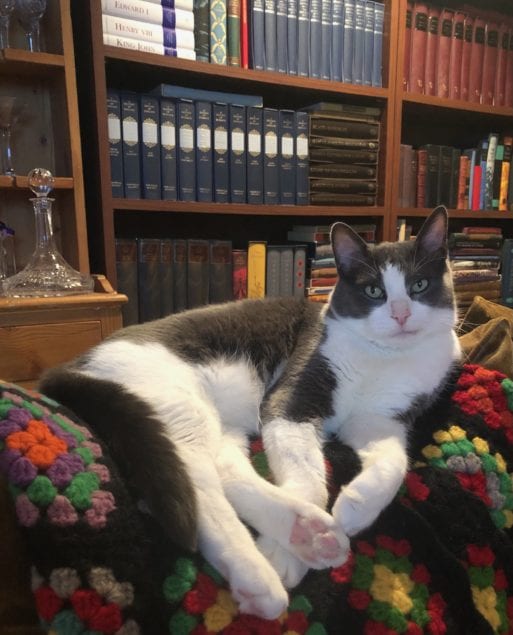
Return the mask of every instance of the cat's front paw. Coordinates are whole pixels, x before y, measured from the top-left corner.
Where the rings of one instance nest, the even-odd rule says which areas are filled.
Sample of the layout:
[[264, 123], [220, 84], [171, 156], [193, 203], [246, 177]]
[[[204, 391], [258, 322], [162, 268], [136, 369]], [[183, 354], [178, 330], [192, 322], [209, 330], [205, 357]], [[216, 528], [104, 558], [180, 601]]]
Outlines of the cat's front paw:
[[381, 510], [381, 504], [377, 507], [372, 501], [366, 500], [357, 489], [349, 486], [340, 494], [333, 508], [332, 512], [333, 516], [337, 522], [349, 536], [353, 536], [372, 524], [379, 514]]
[[257, 541], [258, 548], [267, 559], [276, 571], [286, 588], [292, 588], [298, 585], [310, 567], [281, 545], [275, 540], [266, 536], [260, 535]]

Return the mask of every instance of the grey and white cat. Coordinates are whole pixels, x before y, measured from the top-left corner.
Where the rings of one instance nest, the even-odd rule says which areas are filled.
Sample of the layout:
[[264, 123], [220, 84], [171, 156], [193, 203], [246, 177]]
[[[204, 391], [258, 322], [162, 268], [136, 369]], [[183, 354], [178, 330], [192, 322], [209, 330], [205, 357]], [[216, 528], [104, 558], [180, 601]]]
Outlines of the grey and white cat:
[[[415, 417], [435, 399], [461, 353], [454, 330], [456, 315], [451, 279], [446, 259], [447, 211], [438, 207], [425, 222], [415, 241], [368, 246], [344, 223], [333, 224], [331, 238], [340, 279], [326, 306], [290, 298], [239, 301], [185, 312], [152, 322], [122, 329], [75, 361], [45, 374], [41, 390], [68, 406], [96, 429], [124, 474], [172, 538], [186, 548], [199, 548], [205, 558], [225, 576], [241, 611], [275, 619], [288, 605], [286, 587], [297, 585], [308, 569], [338, 566], [347, 559], [350, 537], [371, 524], [395, 496], [407, 469], [407, 435]], [[353, 448], [361, 459], [362, 471], [339, 493], [330, 515], [326, 510], [327, 496], [323, 441], [332, 434]], [[276, 486], [259, 477], [248, 460], [248, 436], [261, 433]], [[246, 525], [259, 533], [256, 543]]]

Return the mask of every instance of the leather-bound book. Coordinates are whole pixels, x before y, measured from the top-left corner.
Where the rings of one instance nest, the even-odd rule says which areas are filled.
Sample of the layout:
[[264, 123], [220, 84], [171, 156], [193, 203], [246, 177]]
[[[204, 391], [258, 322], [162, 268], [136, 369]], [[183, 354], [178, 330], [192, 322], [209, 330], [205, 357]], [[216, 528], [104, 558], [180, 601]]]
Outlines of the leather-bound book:
[[415, 2], [413, 7], [412, 20], [411, 45], [411, 56], [409, 73], [409, 91], [413, 93], [424, 93], [425, 61], [425, 57], [427, 41], [428, 9], [428, 5], [423, 2]]
[[460, 69], [460, 99], [467, 101], [469, 97], [469, 77], [470, 61], [473, 37], [474, 29], [474, 17], [466, 14], [464, 24], [464, 35], [462, 49], [462, 53]]
[[470, 56], [469, 73], [469, 90], [468, 101], [476, 103], [480, 103], [481, 99], [482, 78], [483, 68], [483, 63], [485, 44], [485, 36], [486, 24], [483, 18], [477, 16], [474, 20], [474, 32]]
[[439, 43], [440, 11], [438, 7], [431, 6], [429, 8], [427, 30], [426, 55], [425, 60], [425, 69], [424, 90], [425, 94], [431, 95], [435, 95], [436, 77], [436, 66]]
[[403, 91], [409, 91], [409, 72], [411, 57], [411, 43], [412, 23], [413, 1], [408, 0], [406, 11], [405, 34], [404, 48], [403, 67]]
[[435, 95], [446, 98], [449, 96], [449, 70], [454, 18], [454, 12], [444, 8], [441, 13], [439, 31], [440, 29], [437, 65], [437, 79]]
[[498, 24], [490, 20], [486, 26], [486, 31], [483, 61], [482, 84], [481, 91], [481, 103], [491, 105], [494, 103], [494, 96], [495, 82], [497, 71], [498, 49], [498, 34]]
[[465, 13], [457, 11], [454, 16], [453, 29], [453, 33], [450, 52], [448, 88], [449, 92], [448, 97], [451, 99], [461, 99], [461, 69], [463, 50], [465, 26]]

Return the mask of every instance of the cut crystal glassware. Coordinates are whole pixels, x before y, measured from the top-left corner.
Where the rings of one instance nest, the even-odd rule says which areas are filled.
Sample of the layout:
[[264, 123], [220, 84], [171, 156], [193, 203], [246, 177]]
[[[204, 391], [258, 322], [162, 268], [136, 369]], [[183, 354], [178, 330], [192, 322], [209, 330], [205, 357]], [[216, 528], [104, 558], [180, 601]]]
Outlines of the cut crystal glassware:
[[16, 4], [16, 13], [19, 21], [25, 33], [28, 51], [36, 52], [41, 51], [40, 32], [40, 23], [47, 7], [47, 0], [15, 0]]
[[13, 11], [15, 7], [15, 0], [0, 0], [0, 49], [9, 48], [10, 44], [9, 39], [9, 32], [11, 16]]

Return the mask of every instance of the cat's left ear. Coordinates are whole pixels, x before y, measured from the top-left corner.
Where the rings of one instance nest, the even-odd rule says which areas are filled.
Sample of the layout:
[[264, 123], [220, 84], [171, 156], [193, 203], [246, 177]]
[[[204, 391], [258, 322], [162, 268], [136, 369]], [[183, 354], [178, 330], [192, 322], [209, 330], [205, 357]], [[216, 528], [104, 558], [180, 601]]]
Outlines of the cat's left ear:
[[447, 209], [443, 206], [437, 206], [425, 221], [417, 235], [416, 240], [416, 247], [429, 253], [433, 253], [440, 250], [446, 253], [447, 249], [448, 214]]
[[348, 225], [342, 222], [337, 222], [331, 228], [331, 241], [337, 267], [340, 271], [347, 272], [354, 267], [356, 268], [366, 261], [369, 252], [367, 245], [363, 239]]

